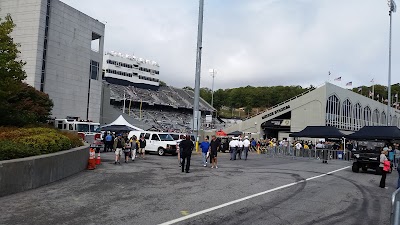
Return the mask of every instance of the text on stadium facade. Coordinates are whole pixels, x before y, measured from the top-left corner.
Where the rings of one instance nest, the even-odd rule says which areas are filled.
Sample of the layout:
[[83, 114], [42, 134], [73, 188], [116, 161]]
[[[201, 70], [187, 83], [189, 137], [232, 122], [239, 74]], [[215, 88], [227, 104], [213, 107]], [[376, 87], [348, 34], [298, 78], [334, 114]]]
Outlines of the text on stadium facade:
[[288, 106], [285, 106], [270, 113], [269, 113], [262, 117], [262, 119], [264, 119], [271, 116], [281, 112], [290, 108], [290, 105], [286, 105]]

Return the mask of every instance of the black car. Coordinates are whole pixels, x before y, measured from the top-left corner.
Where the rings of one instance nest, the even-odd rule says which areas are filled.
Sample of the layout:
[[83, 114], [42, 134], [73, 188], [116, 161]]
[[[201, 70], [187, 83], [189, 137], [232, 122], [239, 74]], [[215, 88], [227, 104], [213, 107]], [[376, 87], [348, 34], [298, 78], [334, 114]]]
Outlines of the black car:
[[379, 166], [380, 164], [380, 156], [382, 147], [386, 144], [382, 142], [368, 142], [364, 141], [359, 143], [358, 150], [353, 151], [352, 153], [354, 162], [353, 163], [352, 167], [352, 171], [358, 173], [360, 169], [365, 172], [369, 169], [375, 170], [375, 174], [380, 174]]

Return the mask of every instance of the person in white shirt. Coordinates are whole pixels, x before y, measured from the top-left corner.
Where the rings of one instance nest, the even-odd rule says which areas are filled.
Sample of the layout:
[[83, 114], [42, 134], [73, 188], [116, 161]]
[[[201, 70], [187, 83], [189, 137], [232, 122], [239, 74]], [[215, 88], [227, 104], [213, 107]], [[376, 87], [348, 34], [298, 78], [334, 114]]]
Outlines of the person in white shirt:
[[243, 142], [241, 138], [239, 138], [237, 152], [238, 157], [241, 161], [241, 158], [243, 150]]
[[248, 136], [245, 136], [245, 140], [243, 142], [243, 152], [245, 160], [247, 160], [249, 148], [250, 146], [250, 141], [248, 140]]
[[237, 137], [233, 137], [231, 141], [229, 143], [230, 150], [231, 156], [230, 160], [236, 160], [236, 153], [238, 145]]
[[302, 146], [300, 142], [297, 142], [297, 144], [295, 146], [297, 150], [299, 150], [303, 147]]

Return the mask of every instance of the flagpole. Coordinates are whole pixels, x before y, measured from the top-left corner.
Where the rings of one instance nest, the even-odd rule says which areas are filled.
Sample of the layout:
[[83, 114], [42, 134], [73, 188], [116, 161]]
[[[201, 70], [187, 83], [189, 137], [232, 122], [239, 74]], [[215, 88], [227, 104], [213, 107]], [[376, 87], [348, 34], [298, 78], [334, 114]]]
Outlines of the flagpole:
[[124, 89], [123, 100], [123, 113], [125, 113], [125, 106], [126, 108], [125, 102], [126, 98], [125, 91]]
[[128, 108], [129, 112], [128, 110], [128, 115], [130, 116], [131, 109], [131, 105], [132, 99], [130, 97], [129, 110]]

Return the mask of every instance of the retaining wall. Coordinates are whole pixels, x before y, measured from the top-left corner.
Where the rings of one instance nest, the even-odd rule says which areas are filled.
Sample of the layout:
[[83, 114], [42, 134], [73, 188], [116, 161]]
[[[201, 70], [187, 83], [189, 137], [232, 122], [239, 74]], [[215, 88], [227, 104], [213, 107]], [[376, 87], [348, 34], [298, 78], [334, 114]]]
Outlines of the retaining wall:
[[86, 169], [89, 156], [89, 146], [87, 145], [81, 147], [55, 153], [18, 159], [0, 161], [0, 197], [7, 195], [32, 189], [54, 182], [72, 175]]

